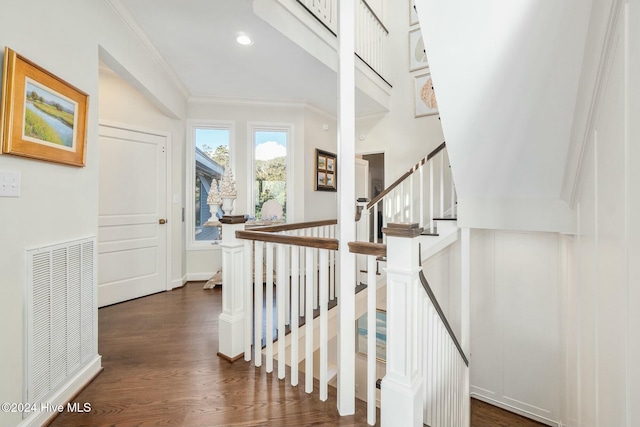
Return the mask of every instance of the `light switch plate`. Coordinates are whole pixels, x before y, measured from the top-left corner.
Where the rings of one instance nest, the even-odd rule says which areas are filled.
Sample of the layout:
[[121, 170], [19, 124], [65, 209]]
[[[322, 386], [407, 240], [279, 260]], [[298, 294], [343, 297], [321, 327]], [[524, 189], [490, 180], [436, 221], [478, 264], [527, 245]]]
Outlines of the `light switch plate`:
[[0, 171], [0, 197], [20, 197], [20, 185], [21, 177], [20, 172], [14, 171]]

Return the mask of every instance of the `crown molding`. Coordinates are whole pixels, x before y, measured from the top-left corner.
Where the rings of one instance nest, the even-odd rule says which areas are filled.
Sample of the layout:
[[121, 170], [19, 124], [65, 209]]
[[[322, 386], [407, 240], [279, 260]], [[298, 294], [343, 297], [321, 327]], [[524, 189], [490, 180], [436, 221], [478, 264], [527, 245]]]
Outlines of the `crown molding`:
[[166, 61], [139, 25], [133, 16], [120, 0], [106, 0], [106, 2], [124, 25], [139, 42], [149, 55], [154, 62], [162, 69], [183, 95], [187, 99], [191, 96], [190, 92], [172, 68]]
[[280, 100], [257, 98], [244, 98], [222, 97], [214, 97], [216, 96], [205, 97], [193, 96], [188, 99], [188, 104], [213, 105], [246, 106], [260, 106], [286, 108], [305, 108], [326, 116], [335, 118], [335, 116], [325, 110], [318, 107], [305, 101], [295, 100]]

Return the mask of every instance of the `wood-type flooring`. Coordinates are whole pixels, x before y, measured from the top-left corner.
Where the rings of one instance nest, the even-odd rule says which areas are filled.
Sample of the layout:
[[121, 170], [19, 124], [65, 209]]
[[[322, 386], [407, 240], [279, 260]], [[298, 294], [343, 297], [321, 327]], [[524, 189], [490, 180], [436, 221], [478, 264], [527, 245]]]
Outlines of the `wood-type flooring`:
[[[191, 282], [181, 288], [99, 309], [99, 352], [102, 356], [103, 372], [75, 397], [73, 402], [91, 405], [90, 411], [83, 413], [63, 412], [50, 422], [51, 427], [85, 427], [182, 426], [195, 427], [234, 426], [366, 426], [366, 404], [357, 399], [355, 415], [340, 417], [336, 408], [336, 390], [330, 386], [328, 402], [320, 402], [317, 393], [304, 393], [304, 375], [300, 375], [300, 385], [294, 387], [259, 368], [241, 360], [231, 363], [218, 357], [218, 317], [221, 311], [221, 288], [202, 290], [203, 282]], [[472, 427], [507, 426], [528, 427], [540, 424], [472, 399]]]

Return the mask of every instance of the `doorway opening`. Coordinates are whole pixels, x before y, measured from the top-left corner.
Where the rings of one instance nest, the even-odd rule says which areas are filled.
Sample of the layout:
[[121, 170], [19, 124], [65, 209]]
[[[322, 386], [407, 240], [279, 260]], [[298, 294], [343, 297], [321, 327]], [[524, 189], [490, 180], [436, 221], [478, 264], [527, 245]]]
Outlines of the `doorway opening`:
[[[362, 158], [369, 162], [369, 184], [368, 186], [370, 193], [368, 197], [371, 201], [385, 189], [385, 177], [384, 152], [379, 153], [362, 154]], [[379, 206], [378, 213], [377, 230], [374, 231], [374, 223], [373, 218], [370, 219], [369, 224], [369, 241], [374, 242], [376, 231], [380, 242], [382, 239], [382, 230], [383, 226], [382, 213], [382, 206]]]

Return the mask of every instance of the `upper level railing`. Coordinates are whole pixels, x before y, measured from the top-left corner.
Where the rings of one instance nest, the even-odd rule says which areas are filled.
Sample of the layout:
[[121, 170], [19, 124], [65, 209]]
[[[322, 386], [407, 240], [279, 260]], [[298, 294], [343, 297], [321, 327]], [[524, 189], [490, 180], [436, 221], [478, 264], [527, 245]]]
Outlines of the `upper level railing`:
[[[389, 222], [417, 222], [419, 226], [431, 231], [435, 231], [435, 219], [446, 217], [456, 218], [457, 212], [457, 197], [448, 158], [445, 141], [385, 189], [366, 206], [366, 210], [371, 213], [371, 220], [373, 224], [373, 230], [380, 230]], [[378, 242], [380, 238], [379, 232], [375, 231], [373, 241]]]
[[[356, 55], [377, 74], [384, 79], [385, 71], [385, 59], [386, 39], [389, 32], [381, 20], [367, 2], [366, 0], [357, 0], [356, 18], [355, 51]], [[337, 0], [296, 0], [335, 36], [337, 33]]]

